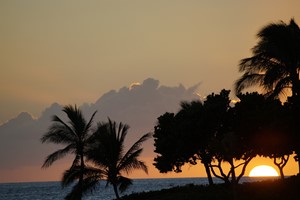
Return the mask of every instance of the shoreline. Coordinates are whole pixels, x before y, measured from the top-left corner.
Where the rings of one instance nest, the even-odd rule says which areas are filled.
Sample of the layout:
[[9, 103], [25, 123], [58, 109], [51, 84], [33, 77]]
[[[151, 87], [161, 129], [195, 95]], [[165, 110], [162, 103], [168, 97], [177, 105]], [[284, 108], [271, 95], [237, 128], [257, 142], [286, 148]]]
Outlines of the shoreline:
[[293, 176], [283, 179], [285, 180], [277, 179], [264, 180], [252, 182], [244, 182], [236, 185], [216, 184], [212, 186], [206, 185], [200, 185], [188, 184], [184, 186], [180, 186], [172, 187], [168, 189], [162, 189], [157, 191], [143, 192], [139, 193], [135, 193], [128, 195], [123, 196], [121, 200], [137, 200], [141, 199], [146, 200], [188, 200], [193, 199], [212, 200], [216, 200], [222, 198], [222, 200], [246, 200], [259, 199], [263, 200], [268, 199], [276, 200], [278, 199], [293, 200], [300, 199], [300, 176]]

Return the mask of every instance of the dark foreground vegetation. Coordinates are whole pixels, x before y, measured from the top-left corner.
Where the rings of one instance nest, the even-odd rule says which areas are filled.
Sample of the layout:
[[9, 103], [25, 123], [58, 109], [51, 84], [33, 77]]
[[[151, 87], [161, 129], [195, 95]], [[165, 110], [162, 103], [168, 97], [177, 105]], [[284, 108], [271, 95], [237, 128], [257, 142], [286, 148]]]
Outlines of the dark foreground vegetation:
[[189, 185], [156, 191], [146, 192], [134, 194], [129, 195], [122, 198], [124, 200], [187, 200], [194, 200], [198, 199], [205, 200], [220, 200], [218, 199], [227, 200], [283, 200], [298, 200], [300, 195], [300, 177], [292, 176], [294, 177], [287, 178], [283, 180], [278, 179], [274, 180], [268, 180], [256, 182], [238, 184], [237, 186], [222, 184], [217, 184], [212, 186], [198, 185]]

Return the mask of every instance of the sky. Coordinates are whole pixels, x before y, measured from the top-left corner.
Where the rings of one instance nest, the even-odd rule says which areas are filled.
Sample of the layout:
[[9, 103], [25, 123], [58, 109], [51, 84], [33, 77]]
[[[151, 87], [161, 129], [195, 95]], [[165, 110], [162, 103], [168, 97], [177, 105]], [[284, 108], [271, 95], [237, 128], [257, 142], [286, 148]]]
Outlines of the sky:
[[56, 102], [61, 105], [70, 104], [92, 104], [109, 91], [127, 87], [136, 82], [141, 83], [149, 78], [159, 81], [159, 85], [172, 88], [177, 87], [181, 84], [187, 89], [201, 83], [195, 92], [204, 97], [212, 92], [217, 92], [223, 88], [232, 89], [235, 80], [239, 78], [238, 66], [239, 60], [251, 55], [251, 49], [257, 42], [256, 34], [261, 28], [269, 23], [283, 21], [287, 23], [293, 17], [300, 24], [299, 0], [254, 0], [250, 1], [228, 0], [211, 1], [207, 0], [93, 0], [84, 1], [74, 0], [54, 0], [50, 1], [42, 0], [0, 0], [0, 65], [1, 69], [0, 78], [0, 124], [6, 123], [15, 118], [22, 112], [28, 112], [36, 119], [40, 118], [45, 110]]

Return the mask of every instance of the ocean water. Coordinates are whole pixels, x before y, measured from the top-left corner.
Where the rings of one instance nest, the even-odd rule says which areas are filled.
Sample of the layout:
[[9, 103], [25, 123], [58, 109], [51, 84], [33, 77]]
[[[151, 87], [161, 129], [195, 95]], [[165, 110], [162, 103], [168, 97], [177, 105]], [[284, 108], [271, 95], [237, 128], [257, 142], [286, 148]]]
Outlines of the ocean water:
[[[67, 188], [63, 189], [61, 187], [60, 182], [35, 182], [31, 183], [0, 183], [0, 200], [63, 200], [66, 195], [71, 188]], [[133, 183], [128, 190], [121, 194], [121, 196], [128, 194], [146, 191], [152, 191], [190, 184], [199, 185], [204, 185], [208, 184], [207, 178], [170, 178], [166, 179], [134, 179]], [[115, 195], [113, 191], [111, 186], [105, 187], [106, 182], [102, 182], [97, 190], [92, 193], [94, 194], [88, 194], [84, 196], [83, 200], [95, 200], [93, 199], [110, 200], [115, 199]], [[251, 178], [245, 177], [242, 182], [261, 180], [256, 178]], [[214, 179], [214, 183], [222, 183], [222, 181], [218, 179]]]

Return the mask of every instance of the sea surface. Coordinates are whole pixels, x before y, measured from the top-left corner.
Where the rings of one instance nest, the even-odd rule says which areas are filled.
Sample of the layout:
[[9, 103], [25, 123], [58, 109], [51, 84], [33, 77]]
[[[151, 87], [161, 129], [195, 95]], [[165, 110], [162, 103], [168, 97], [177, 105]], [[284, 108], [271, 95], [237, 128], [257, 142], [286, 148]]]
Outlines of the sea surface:
[[[66, 195], [71, 188], [62, 189], [60, 182], [32, 182], [28, 183], [0, 183], [0, 200], [63, 200]], [[181, 186], [190, 184], [199, 185], [204, 185], [208, 184], [207, 178], [167, 178], [165, 179], [134, 179], [133, 183], [128, 190], [121, 194], [121, 196], [130, 194], [134, 193], [159, 190], [173, 187], [177, 186]], [[101, 182], [99, 187], [92, 194], [88, 194], [82, 199], [87, 200], [95, 200], [93, 199], [110, 200], [115, 199], [115, 196], [111, 186], [105, 187], [106, 183], [105, 182]], [[246, 177], [241, 180], [244, 182], [255, 181], [262, 180], [262, 178], [252, 178]], [[218, 179], [214, 179], [214, 183], [222, 183], [222, 181]]]

